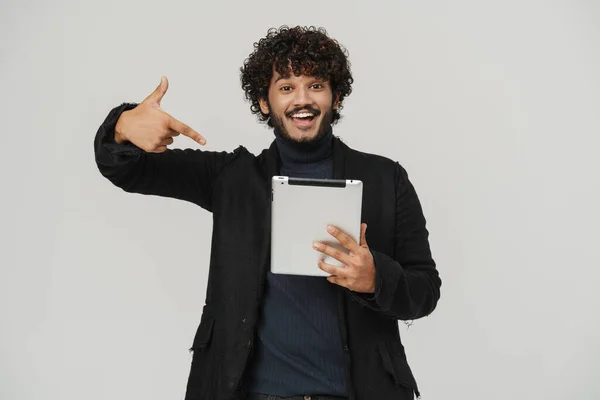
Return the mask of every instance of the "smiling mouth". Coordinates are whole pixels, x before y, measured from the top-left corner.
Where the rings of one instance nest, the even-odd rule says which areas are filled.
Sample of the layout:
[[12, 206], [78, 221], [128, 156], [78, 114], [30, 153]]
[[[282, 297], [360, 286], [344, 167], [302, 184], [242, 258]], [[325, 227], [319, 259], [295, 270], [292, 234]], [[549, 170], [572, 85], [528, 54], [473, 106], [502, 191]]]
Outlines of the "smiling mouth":
[[290, 118], [294, 126], [301, 129], [307, 129], [311, 128], [314, 124], [314, 121], [316, 117], [312, 116], [313, 117], [303, 117], [305, 118], [297, 117], [292, 117]]
[[318, 117], [318, 113], [306, 111], [302, 112], [297, 112], [290, 115], [289, 114], [289, 118], [295, 126], [302, 129], [306, 129], [312, 127], [314, 120]]

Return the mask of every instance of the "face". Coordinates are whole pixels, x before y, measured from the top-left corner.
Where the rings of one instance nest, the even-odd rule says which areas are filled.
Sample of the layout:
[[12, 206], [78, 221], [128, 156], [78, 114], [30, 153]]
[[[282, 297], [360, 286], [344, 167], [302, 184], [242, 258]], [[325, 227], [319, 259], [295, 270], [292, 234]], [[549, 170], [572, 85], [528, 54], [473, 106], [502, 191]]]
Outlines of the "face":
[[265, 114], [269, 114], [273, 124], [284, 138], [299, 143], [310, 143], [318, 140], [326, 134], [329, 129], [332, 119], [332, 110], [338, 109], [338, 101], [333, 99], [332, 90], [328, 81], [310, 76], [297, 76], [292, 74], [286, 79], [274, 70], [268, 93], [268, 99], [259, 99], [261, 111]]

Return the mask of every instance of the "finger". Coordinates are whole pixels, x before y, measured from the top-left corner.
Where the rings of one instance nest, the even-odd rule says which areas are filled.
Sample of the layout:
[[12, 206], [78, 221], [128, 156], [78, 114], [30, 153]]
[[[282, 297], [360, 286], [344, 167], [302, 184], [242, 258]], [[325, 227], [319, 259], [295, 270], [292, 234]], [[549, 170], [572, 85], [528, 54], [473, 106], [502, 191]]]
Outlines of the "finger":
[[368, 247], [366, 240], [366, 233], [367, 225], [366, 223], [362, 223], [361, 225], [360, 242], [360, 246], [363, 247]]
[[343, 280], [335, 276], [329, 276], [331, 277], [327, 277], [327, 279], [330, 283], [335, 284], [342, 287], [347, 287], [346, 284], [345, 280]]
[[170, 128], [167, 128], [166, 132], [162, 134], [161, 135], [161, 139], [165, 139], [177, 137], [181, 134]]
[[335, 248], [323, 244], [318, 242], [313, 242], [313, 248], [318, 251], [322, 253], [330, 256], [339, 261], [343, 264], [346, 265], [350, 264], [351, 260], [349, 255]]
[[161, 81], [157, 88], [143, 101], [146, 102], [156, 102], [159, 106], [162, 99], [166, 93], [168, 89], [168, 81], [167, 77], [163, 76], [162, 78], [161, 76]]
[[190, 127], [174, 118], [170, 116], [170, 121], [169, 125], [170, 129], [180, 133], [185, 136], [189, 137], [200, 144], [205, 145], [207, 140]]
[[167, 137], [160, 142], [159, 146], [167, 146], [173, 143], [174, 141], [175, 140], [171, 137]]
[[166, 137], [176, 137], [180, 135], [180, 133], [172, 129], [169, 129], [169, 131]]
[[167, 147], [163, 145], [164, 146], [160, 146], [155, 149], [149, 152], [154, 153], [159, 153], [163, 152], [167, 150]]
[[318, 267], [325, 272], [333, 276], [335, 276], [341, 278], [345, 278], [346, 274], [347, 273], [345, 268], [341, 267], [334, 266], [330, 264], [326, 263], [322, 260], [318, 260]]
[[328, 225], [327, 230], [330, 234], [334, 237], [347, 249], [351, 251], [355, 252], [359, 246], [351, 237], [341, 230], [331, 225]]

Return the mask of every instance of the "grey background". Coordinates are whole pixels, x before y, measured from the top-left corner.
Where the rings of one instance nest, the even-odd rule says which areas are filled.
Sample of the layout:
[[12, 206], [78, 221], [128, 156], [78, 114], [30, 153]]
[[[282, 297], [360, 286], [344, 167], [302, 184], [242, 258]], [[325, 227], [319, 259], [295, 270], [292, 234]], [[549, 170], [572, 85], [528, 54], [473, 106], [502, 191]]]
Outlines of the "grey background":
[[[255, 122], [239, 86], [239, 67], [268, 27], [295, 24], [323, 26], [348, 49], [356, 82], [335, 132], [353, 147], [397, 159], [408, 171], [422, 200], [431, 233], [431, 245], [443, 279], [442, 298], [434, 314], [400, 330], [424, 399], [600, 399], [599, 363], [600, 327], [596, 289], [599, 279], [598, 233], [600, 196], [598, 151], [600, 127], [600, 4], [596, 1], [309, 1], [300, 2], [78, 1], [2, 1], [0, 13], [0, 111], [2, 119], [2, 258], [0, 270], [0, 399], [182, 399], [190, 363], [189, 346], [200, 318], [206, 282], [212, 215], [192, 205], [170, 199], [125, 194], [100, 176], [93, 159], [92, 137], [110, 109], [124, 101], [142, 101], [166, 74], [172, 84], [162, 106], [206, 136], [209, 150], [231, 150], [241, 143], [255, 153], [270, 143], [273, 133]], [[175, 147], [199, 147], [189, 139], [178, 138]]]

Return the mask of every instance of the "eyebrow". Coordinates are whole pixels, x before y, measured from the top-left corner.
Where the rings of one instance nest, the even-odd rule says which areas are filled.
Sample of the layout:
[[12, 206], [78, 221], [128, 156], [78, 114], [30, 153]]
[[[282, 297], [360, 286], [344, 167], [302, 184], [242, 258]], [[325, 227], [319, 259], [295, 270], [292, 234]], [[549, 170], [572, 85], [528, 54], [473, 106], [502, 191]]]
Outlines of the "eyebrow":
[[[287, 78], [281, 75], [276, 79], [275, 83], [283, 79], [289, 79], [289, 77], [287, 77]], [[327, 80], [315, 76], [314, 79], [318, 81], [327, 82]]]

